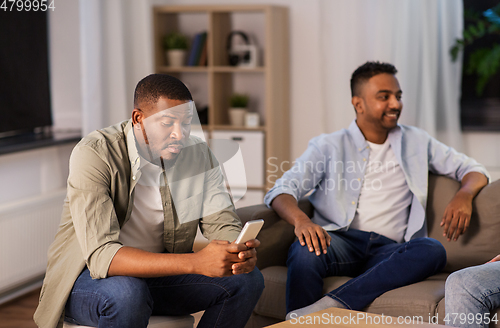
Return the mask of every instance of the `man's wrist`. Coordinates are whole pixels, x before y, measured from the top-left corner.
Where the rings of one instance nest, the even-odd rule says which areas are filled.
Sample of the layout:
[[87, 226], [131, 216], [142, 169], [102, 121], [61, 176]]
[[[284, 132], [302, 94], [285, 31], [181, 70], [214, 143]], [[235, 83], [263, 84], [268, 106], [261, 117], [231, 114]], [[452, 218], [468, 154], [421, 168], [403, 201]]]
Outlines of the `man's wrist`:
[[297, 217], [296, 217], [294, 221], [294, 225], [296, 226], [300, 224], [307, 223], [311, 222], [311, 219], [309, 217], [305, 216], [299, 216]]
[[457, 195], [460, 195], [458, 196], [463, 197], [469, 199], [471, 201], [473, 200], [474, 196], [473, 192], [469, 191], [465, 189], [460, 189], [459, 191], [458, 189]]
[[199, 268], [198, 264], [197, 266], [198, 260], [198, 258], [196, 257], [200, 256], [196, 253], [189, 253], [185, 254], [182, 255], [185, 255], [185, 267], [189, 275], [190, 274], [202, 274], [197, 271]]

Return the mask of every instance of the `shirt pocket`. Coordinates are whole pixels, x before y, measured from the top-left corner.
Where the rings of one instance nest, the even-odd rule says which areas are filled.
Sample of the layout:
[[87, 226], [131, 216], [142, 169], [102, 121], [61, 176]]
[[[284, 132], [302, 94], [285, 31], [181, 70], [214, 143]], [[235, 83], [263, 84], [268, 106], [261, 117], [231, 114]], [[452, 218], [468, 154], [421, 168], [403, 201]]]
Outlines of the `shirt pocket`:
[[180, 224], [184, 224], [190, 222], [194, 220], [200, 220], [203, 206], [203, 193], [198, 194], [194, 195], [183, 200], [179, 200], [174, 203], [175, 207]]

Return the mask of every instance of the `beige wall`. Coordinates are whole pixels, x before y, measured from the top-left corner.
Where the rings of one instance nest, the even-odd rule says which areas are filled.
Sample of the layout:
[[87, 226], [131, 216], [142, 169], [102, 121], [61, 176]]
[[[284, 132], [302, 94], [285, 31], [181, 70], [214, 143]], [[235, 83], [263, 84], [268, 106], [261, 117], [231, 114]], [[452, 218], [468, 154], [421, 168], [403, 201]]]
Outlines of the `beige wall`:
[[[320, 0], [218, 0], [149, 0], [150, 7], [156, 5], [179, 4], [230, 4], [240, 3], [244, 4], [261, 3], [289, 6], [290, 20], [290, 65], [291, 87], [290, 92], [291, 160], [295, 159], [306, 149], [309, 139], [321, 133], [330, 132], [326, 130], [324, 96], [329, 90], [323, 90], [321, 70], [323, 60], [320, 55]], [[51, 45], [51, 69], [54, 118], [58, 128], [82, 124], [74, 119], [81, 114], [79, 55], [78, 1], [63, 2], [50, 17]], [[500, 151], [498, 145], [500, 141], [500, 133], [465, 133], [464, 137], [466, 153], [486, 165], [495, 180], [500, 178]], [[151, 41], [151, 33], [143, 37]], [[352, 111], [347, 111], [346, 115], [353, 115]], [[344, 48], [339, 47], [339, 52]]]

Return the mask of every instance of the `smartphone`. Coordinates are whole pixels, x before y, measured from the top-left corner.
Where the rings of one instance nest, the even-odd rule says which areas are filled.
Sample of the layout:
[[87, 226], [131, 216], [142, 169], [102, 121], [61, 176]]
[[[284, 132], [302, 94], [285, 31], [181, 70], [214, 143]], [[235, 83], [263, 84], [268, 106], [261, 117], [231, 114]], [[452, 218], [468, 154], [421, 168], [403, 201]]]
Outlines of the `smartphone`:
[[248, 241], [256, 238], [264, 223], [264, 219], [257, 219], [259, 220], [254, 220], [246, 222], [246, 223], [235, 242], [237, 244], [242, 244]]

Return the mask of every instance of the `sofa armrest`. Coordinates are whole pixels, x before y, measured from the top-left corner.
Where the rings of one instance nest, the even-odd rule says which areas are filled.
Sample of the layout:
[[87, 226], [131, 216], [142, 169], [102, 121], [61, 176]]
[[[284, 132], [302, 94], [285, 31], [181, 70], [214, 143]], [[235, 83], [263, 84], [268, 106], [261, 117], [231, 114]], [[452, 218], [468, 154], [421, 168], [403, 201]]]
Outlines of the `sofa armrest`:
[[449, 273], [467, 267], [482, 264], [490, 260], [496, 255], [500, 254], [500, 240], [498, 236], [500, 232], [500, 179], [484, 187], [476, 197], [473, 202], [473, 211], [469, 227], [464, 235], [457, 240], [448, 242], [442, 235], [443, 229], [440, 225], [441, 219], [446, 207], [457, 191], [460, 187], [460, 183], [451, 179], [441, 176], [429, 176], [429, 197], [427, 205], [427, 220], [429, 236], [436, 239], [442, 243], [446, 250], [447, 254], [447, 264], [444, 271]]
[[[268, 208], [263, 204], [240, 208], [235, 211], [244, 225], [249, 220], [264, 219], [264, 225], [257, 238], [261, 243], [258, 249], [257, 260], [257, 267], [261, 270], [270, 266], [285, 266], [289, 247], [295, 241], [294, 227], [280, 218], [274, 210]], [[314, 210], [308, 199], [300, 199], [299, 206], [310, 218]]]

